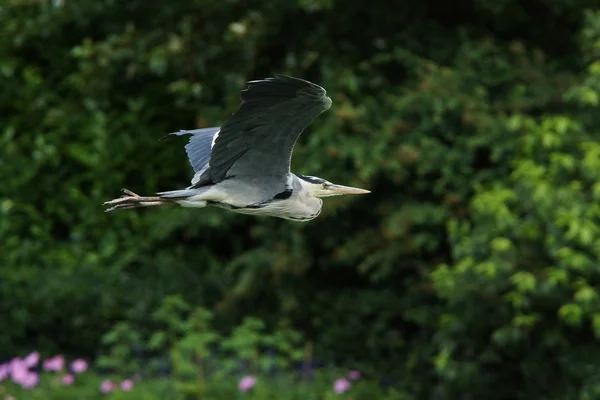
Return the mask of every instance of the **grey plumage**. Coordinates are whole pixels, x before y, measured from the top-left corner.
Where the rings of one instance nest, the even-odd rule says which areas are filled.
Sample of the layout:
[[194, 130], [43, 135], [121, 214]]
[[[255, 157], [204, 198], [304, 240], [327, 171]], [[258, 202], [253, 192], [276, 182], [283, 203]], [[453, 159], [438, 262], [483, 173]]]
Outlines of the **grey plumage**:
[[226, 122], [221, 128], [211, 155], [208, 169], [202, 176], [197, 185], [201, 186], [206, 182], [217, 183], [232, 175], [272, 176], [277, 174], [280, 180], [279, 185], [285, 184], [284, 177], [289, 172], [292, 150], [297, 139], [311, 121], [333, 104], [323, 88], [310, 82], [281, 75], [275, 75], [275, 78], [249, 82], [247, 89], [241, 91], [242, 105]]
[[182, 130], [178, 132], [174, 132], [162, 138], [163, 139], [172, 136], [191, 135], [189, 142], [185, 147], [186, 153], [193, 168], [194, 172], [199, 172], [206, 168], [210, 159], [214, 137], [219, 131], [219, 127], [212, 127], [210, 128], [206, 128], [191, 130]]
[[293, 175], [290, 171], [291, 156], [295, 143], [308, 124], [330, 107], [332, 103], [325, 90], [317, 85], [307, 81], [282, 75], [275, 75], [275, 77], [249, 82], [247, 89], [241, 91], [241, 104], [238, 110], [220, 127], [181, 131], [172, 133], [166, 136], [190, 135], [190, 139], [185, 148], [195, 174], [191, 186], [186, 189], [157, 193], [158, 197], [141, 197], [127, 190], [128, 196], [105, 203], [112, 206], [109, 210], [175, 203], [190, 207], [216, 206], [240, 213], [268, 215], [294, 220], [310, 220], [319, 215], [322, 204], [321, 197], [343, 194], [369, 193], [365, 190], [336, 185], [319, 178]]
[[219, 127], [212, 127], [193, 130], [183, 130], [171, 133], [161, 139], [161, 140], [171, 136], [192, 135], [188, 143], [185, 147], [188, 158], [195, 173], [192, 183], [193, 184], [197, 183], [201, 175], [208, 167], [213, 145], [217, 134], [219, 133]]

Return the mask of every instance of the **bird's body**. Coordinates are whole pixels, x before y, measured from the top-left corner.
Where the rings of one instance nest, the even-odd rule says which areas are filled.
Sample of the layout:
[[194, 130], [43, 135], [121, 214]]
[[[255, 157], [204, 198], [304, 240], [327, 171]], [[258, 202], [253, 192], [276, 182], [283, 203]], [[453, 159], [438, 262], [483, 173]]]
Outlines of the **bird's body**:
[[214, 206], [244, 214], [273, 216], [296, 221], [310, 221], [320, 214], [322, 206], [322, 197], [344, 194], [354, 194], [369, 193], [365, 190], [333, 184], [321, 178], [297, 175], [290, 172], [290, 161], [294, 144], [306, 126], [318, 115], [331, 106], [331, 101], [323, 88], [307, 81], [279, 75], [274, 78], [250, 82], [248, 89], [242, 91], [242, 104], [236, 113], [220, 128], [207, 128], [173, 133], [167, 136], [191, 135], [186, 151], [195, 173], [190, 186], [186, 189], [162, 192], [153, 197], [142, 197], [126, 190], [127, 195], [104, 204], [112, 206], [108, 211], [165, 204], [179, 204], [186, 207], [199, 207]]
[[[312, 184], [294, 174], [289, 174], [289, 186], [283, 191], [272, 196], [267, 196], [256, 188], [262, 186], [255, 179], [239, 180], [229, 182], [225, 181], [219, 185], [207, 186], [205, 190], [184, 199], [174, 201], [185, 207], [204, 207], [210, 205], [242, 214], [255, 215], [275, 216], [289, 220], [306, 221], [316, 218], [321, 213], [322, 202], [320, 198], [309, 196], [307, 186]], [[243, 196], [237, 195], [243, 192]]]

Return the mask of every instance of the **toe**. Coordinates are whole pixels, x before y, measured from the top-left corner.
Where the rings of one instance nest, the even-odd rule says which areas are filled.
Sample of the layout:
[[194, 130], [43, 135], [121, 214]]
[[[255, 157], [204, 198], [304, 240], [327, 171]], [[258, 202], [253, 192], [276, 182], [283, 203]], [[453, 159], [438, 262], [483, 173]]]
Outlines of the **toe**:
[[127, 195], [133, 197], [140, 197], [139, 195], [127, 189], [123, 188], [122, 191]]

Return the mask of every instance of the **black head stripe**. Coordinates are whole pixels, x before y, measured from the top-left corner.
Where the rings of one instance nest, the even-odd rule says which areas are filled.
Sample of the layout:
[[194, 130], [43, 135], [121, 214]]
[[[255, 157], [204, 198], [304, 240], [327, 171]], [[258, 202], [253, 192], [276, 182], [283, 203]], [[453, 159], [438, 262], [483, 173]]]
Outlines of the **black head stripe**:
[[324, 179], [316, 177], [299, 175], [299, 179], [300, 178], [308, 182], [315, 184], [321, 184], [326, 182]]

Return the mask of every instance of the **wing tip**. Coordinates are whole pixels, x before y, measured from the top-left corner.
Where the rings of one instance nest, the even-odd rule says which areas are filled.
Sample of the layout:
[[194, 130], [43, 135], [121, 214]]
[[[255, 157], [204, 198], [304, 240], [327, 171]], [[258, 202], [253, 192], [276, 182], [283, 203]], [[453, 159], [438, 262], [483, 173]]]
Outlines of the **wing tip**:
[[286, 97], [292, 98], [295, 97], [301, 97], [308, 98], [312, 100], [322, 102], [326, 110], [332, 105], [332, 100], [328, 97], [325, 89], [319, 85], [304, 79], [293, 77], [279, 73], [275, 73], [273, 77], [264, 78], [264, 79], [248, 81], [247, 88], [241, 91], [243, 101], [249, 100], [252, 95]]
[[180, 131], [168, 133], [168, 134], [159, 138], [159, 141], [175, 136], [181, 136], [186, 134], [190, 134], [191, 133], [187, 130], [180, 130]]
[[332, 105], [332, 100], [329, 96], [325, 95], [324, 94], [323, 100], [324, 106], [326, 110], [330, 108]]

